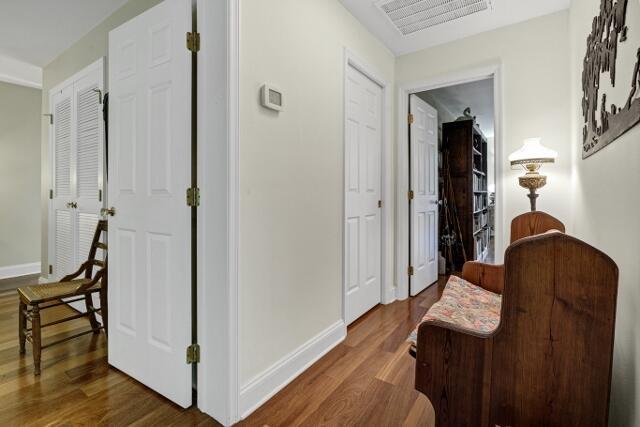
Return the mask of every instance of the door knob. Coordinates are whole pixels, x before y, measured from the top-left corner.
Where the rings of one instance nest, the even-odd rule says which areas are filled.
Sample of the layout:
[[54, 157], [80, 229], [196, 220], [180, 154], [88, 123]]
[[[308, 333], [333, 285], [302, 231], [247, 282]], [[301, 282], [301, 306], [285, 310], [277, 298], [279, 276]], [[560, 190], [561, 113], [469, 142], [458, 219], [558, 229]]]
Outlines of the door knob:
[[67, 208], [70, 208], [77, 209], [77, 202], [69, 202], [66, 204]]
[[115, 214], [116, 212], [114, 207], [110, 207], [112, 208], [102, 208], [101, 211], [101, 215], [104, 216], [115, 216]]

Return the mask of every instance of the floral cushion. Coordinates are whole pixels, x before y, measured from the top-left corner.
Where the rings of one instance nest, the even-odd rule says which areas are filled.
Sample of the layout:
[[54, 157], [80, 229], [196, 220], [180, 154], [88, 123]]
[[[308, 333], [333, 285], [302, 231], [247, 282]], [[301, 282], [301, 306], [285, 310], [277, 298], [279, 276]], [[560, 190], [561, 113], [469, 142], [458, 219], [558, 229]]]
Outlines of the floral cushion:
[[[487, 333], [493, 332], [498, 326], [500, 321], [501, 295], [486, 290], [456, 276], [450, 276], [440, 300], [431, 307], [423, 318], [421, 322], [436, 321], [447, 323], [453, 325], [457, 328], [472, 332]], [[418, 326], [407, 339], [415, 346], [417, 342], [417, 336]]]

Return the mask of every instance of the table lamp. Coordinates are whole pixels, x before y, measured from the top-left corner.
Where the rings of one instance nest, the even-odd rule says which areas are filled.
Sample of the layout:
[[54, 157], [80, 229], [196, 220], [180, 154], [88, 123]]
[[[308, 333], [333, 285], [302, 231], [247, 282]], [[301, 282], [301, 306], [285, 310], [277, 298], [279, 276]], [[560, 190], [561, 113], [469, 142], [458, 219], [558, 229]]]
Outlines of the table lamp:
[[510, 155], [509, 160], [512, 166], [521, 165], [527, 171], [525, 175], [519, 177], [519, 186], [529, 189], [529, 196], [531, 207], [531, 211], [536, 211], [536, 200], [538, 197], [537, 190], [545, 186], [547, 177], [538, 173], [540, 168], [543, 163], [554, 163], [558, 155], [556, 151], [547, 148], [542, 145], [539, 138], [531, 138], [524, 140], [524, 146]]

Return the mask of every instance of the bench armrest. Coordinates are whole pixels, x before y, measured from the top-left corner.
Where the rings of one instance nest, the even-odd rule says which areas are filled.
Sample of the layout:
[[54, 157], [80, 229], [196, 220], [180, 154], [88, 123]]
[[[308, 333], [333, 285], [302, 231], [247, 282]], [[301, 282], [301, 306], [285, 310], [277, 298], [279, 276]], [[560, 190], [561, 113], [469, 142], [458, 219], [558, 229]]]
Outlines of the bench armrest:
[[[415, 379], [415, 388], [426, 395], [432, 403], [437, 417], [446, 417], [449, 425], [488, 425], [479, 423], [487, 414], [483, 409], [487, 407], [488, 396], [485, 384], [490, 375], [489, 369], [491, 360], [492, 337], [496, 333], [486, 334], [474, 334], [460, 330], [449, 324], [428, 321], [421, 324], [418, 331]], [[478, 420], [478, 424], [470, 423], [471, 420]]]
[[499, 294], [502, 294], [504, 287], [504, 265], [493, 265], [476, 262], [468, 262], [463, 265], [462, 278], [465, 280], [488, 291]]

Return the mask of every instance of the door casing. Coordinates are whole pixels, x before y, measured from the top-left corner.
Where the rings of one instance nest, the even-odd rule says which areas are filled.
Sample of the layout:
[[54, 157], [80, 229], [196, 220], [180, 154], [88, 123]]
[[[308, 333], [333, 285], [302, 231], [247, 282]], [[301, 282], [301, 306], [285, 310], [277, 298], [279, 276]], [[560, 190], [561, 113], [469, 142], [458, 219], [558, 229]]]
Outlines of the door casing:
[[420, 81], [413, 82], [400, 85], [398, 90], [397, 119], [396, 174], [397, 178], [396, 189], [396, 215], [397, 215], [395, 240], [396, 254], [396, 298], [402, 300], [409, 297], [409, 278], [407, 269], [409, 265], [409, 208], [408, 197], [401, 197], [409, 192], [409, 155], [408, 151], [409, 137], [409, 125], [407, 120], [409, 112], [409, 95], [455, 85], [473, 82], [490, 78], [494, 79], [495, 135], [494, 143], [495, 149], [496, 198], [495, 259], [496, 263], [502, 263], [505, 248], [504, 235], [504, 212], [503, 183], [500, 178], [503, 174], [504, 168], [500, 160], [503, 156], [502, 138], [503, 134], [503, 103], [502, 99], [503, 75], [502, 66], [499, 62], [485, 67], [472, 68]]

